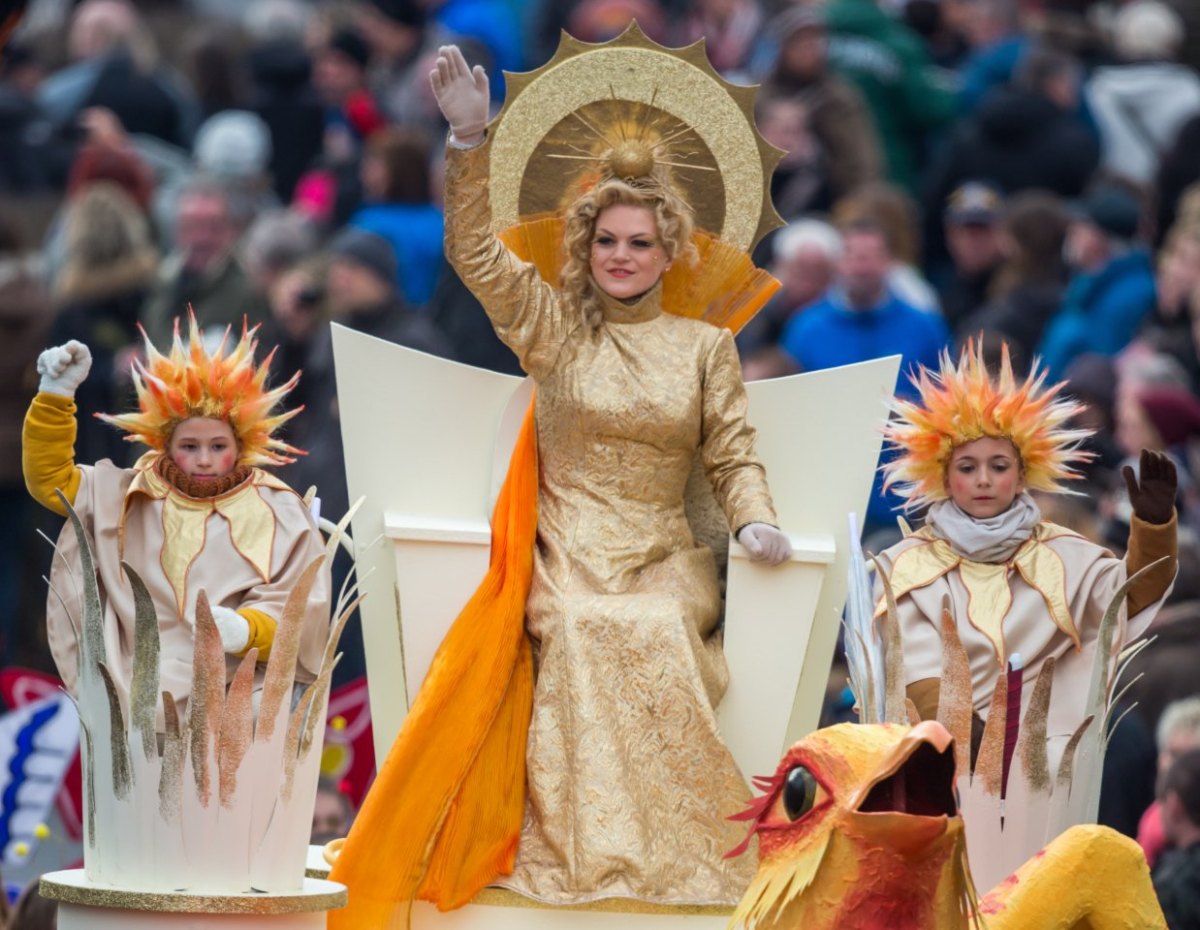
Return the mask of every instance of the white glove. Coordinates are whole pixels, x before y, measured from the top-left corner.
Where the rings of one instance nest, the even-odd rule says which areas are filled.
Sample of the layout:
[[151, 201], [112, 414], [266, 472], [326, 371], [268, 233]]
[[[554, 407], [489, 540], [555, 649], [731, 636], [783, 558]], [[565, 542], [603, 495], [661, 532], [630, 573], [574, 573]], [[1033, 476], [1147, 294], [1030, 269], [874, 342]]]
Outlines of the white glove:
[[234, 654], [240, 653], [246, 649], [249, 643], [250, 631], [249, 622], [234, 610], [218, 605], [211, 608], [212, 615], [219, 633], [223, 650], [227, 653]]
[[478, 65], [471, 69], [457, 45], [439, 47], [435, 69], [429, 73], [434, 94], [443, 115], [450, 125], [453, 139], [467, 145], [473, 145], [481, 139], [488, 121], [490, 101], [489, 82], [484, 69]]
[[36, 365], [36, 369], [40, 376], [39, 391], [72, 398], [78, 388], [87, 377], [92, 363], [91, 353], [87, 346], [77, 340], [72, 340], [63, 345], [45, 350], [39, 355]]
[[737, 540], [750, 554], [753, 561], [762, 561], [772, 565], [778, 565], [790, 558], [792, 554], [792, 548], [788, 537], [778, 529], [766, 523], [756, 522], [745, 525], [737, 534]]

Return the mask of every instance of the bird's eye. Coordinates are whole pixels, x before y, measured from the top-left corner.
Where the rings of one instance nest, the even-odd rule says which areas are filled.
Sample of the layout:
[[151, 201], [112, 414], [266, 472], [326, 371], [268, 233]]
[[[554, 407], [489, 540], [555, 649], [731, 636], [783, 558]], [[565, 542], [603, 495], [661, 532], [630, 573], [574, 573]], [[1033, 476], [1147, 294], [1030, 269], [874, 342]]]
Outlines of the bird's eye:
[[788, 771], [783, 790], [783, 805], [784, 811], [790, 821], [795, 821], [813, 809], [817, 795], [818, 783], [812, 772], [804, 765], [797, 765]]

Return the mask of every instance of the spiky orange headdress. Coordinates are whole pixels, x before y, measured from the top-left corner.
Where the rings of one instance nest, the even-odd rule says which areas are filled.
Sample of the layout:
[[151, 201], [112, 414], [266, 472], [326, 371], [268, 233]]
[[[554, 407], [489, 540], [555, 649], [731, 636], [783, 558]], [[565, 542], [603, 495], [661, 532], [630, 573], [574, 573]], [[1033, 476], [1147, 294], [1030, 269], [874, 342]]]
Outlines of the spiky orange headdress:
[[240, 445], [239, 465], [281, 465], [296, 461], [294, 455], [305, 453], [272, 436], [276, 429], [301, 411], [302, 407], [271, 416], [271, 411], [296, 386], [300, 372], [273, 390], [265, 388], [274, 349], [260, 365], [255, 365], [257, 327], [243, 330], [240, 340], [226, 353], [231, 330], [226, 330], [218, 346], [210, 352], [205, 347], [194, 316], [190, 313], [188, 345], [183, 344], [177, 319], [169, 355], [160, 354], [143, 331], [147, 360], [133, 362], [133, 379], [139, 402], [138, 412], [121, 415], [98, 415], [101, 419], [129, 433], [126, 440], [142, 442], [156, 450], [165, 450], [175, 427], [184, 420], [197, 416], [228, 421]]
[[920, 395], [919, 402], [897, 399], [891, 404], [896, 417], [884, 428], [885, 438], [898, 457], [884, 465], [885, 484], [906, 500], [907, 510], [946, 498], [945, 475], [954, 448], [985, 436], [1010, 440], [1019, 454], [1025, 487], [1053, 492], [1065, 491], [1060, 481], [1081, 477], [1072, 467], [1093, 457], [1078, 446], [1092, 431], [1068, 428], [1067, 424], [1083, 405], [1058, 396], [1065, 382], [1045, 387], [1047, 372], [1035, 363], [1028, 377], [1019, 386], [1013, 373], [1007, 345], [1003, 345], [999, 378], [992, 379], [983, 360], [982, 346], [970, 341], [955, 367], [948, 349], [942, 352], [937, 373], [923, 367], [911, 378]]

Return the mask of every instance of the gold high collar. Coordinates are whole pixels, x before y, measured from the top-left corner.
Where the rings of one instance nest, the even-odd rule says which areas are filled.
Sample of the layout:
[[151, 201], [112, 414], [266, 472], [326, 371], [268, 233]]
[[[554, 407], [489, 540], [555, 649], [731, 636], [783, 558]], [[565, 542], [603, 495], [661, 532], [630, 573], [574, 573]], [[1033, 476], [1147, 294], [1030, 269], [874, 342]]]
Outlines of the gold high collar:
[[[894, 560], [890, 581], [898, 599], [912, 591], [925, 587], [955, 569], [968, 593], [967, 620], [991, 642], [999, 664], [1003, 667], [1007, 659], [1003, 628], [1013, 600], [1009, 577], [1014, 571], [1043, 598], [1054, 624], [1080, 648], [1080, 635], [1068, 608], [1064, 566], [1061, 556], [1046, 542], [1061, 537], [1078, 535], [1062, 527], [1048, 523], [1038, 523], [1030, 537], [1006, 562], [994, 563], [975, 562], [960, 555], [944, 540], [937, 538], [927, 526], [907, 537], [921, 542], [902, 551]], [[886, 610], [886, 601], [881, 599], [874, 614], [880, 617]]]
[[605, 322], [622, 324], [643, 323], [655, 319], [663, 313], [662, 304], [662, 278], [648, 291], [632, 302], [623, 301], [608, 294], [592, 280], [592, 285], [601, 302]]
[[246, 480], [226, 493], [203, 499], [189, 497], [159, 475], [155, 465], [161, 453], [151, 452], [141, 457], [135, 466], [136, 474], [127, 491], [118, 533], [119, 546], [123, 554], [125, 539], [125, 519], [135, 494], [162, 503], [163, 541], [159, 560], [175, 595], [177, 611], [182, 618], [187, 602], [187, 573], [205, 545], [207, 522], [215, 512], [226, 520], [234, 547], [253, 567], [265, 584], [272, 576], [271, 560], [276, 526], [275, 513], [258, 491], [263, 487], [290, 491], [286, 483], [255, 467]]

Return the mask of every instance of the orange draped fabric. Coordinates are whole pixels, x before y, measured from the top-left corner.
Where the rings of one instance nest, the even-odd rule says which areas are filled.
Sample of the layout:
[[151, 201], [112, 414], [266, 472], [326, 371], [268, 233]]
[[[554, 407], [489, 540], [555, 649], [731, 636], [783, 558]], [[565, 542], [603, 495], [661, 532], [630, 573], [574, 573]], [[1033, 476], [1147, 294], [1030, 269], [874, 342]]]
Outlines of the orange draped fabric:
[[433, 901], [442, 910], [460, 907], [501, 874], [511, 874], [524, 810], [526, 744], [532, 705], [533, 669], [531, 648], [524, 629], [525, 605], [531, 583], [537, 514], [538, 463], [532, 403], [527, 413], [493, 514], [490, 565], [486, 576], [445, 637], [396, 740], [354, 824], [329, 877], [349, 887], [349, 906], [329, 914], [329, 930], [384, 930], [401, 925], [412, 899]]

